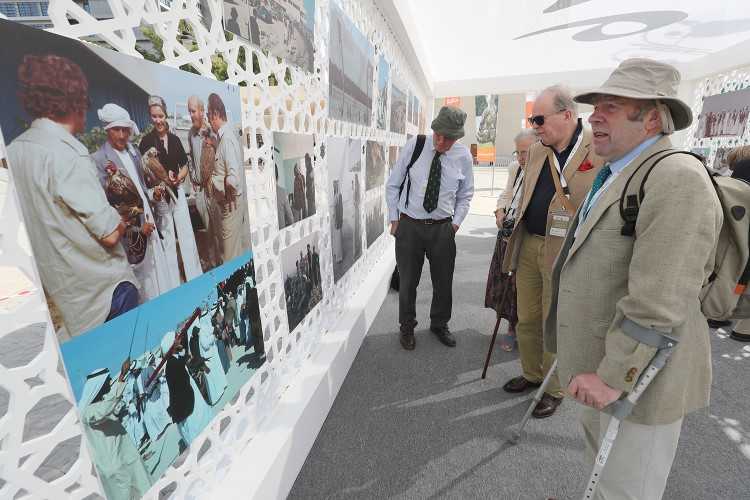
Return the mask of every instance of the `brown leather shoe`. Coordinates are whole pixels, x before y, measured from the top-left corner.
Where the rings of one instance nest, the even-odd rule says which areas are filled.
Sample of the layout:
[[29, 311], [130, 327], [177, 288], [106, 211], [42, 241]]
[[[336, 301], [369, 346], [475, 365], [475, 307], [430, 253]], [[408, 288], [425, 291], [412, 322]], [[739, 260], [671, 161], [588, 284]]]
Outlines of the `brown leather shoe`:
[[544, 393], [541, 399], [532, 412], [532, 417], [539, 419], [546, 418], [553, 415], [558, 407], [562, 402], [562, 398], [557, 398], [545, 393]]
[[431, 326], [430, 329], [432, 333], [434, 333], [443, 344], [450, 347], [456, 347], [456, 342], [455, 338], [452, 334], [447, 326], [440, 326], [442, 327], [435, 326]]
[[539, 383], [530, 382], [522, 376], [519, 376], [511, 379], [503, 385], [503, 391], [510, 393], [521, 393], [534, 388], [538, 388], [541, 384]]
[[400, 342], [402, 346], [405, 350], [415, 350], [415, 337], [413, 332], [400, 332]]

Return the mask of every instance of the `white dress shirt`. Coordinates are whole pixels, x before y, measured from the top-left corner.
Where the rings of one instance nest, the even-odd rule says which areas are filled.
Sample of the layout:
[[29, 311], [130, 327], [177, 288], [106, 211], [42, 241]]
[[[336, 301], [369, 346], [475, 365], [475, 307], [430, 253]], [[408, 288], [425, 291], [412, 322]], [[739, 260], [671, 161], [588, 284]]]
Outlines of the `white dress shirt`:
[[[425, 143], [421, 154], [409, 171], [412, 186], [408, 191], [408, 207], [407, 203], [407, 188], [409, 181], [406, 175], [406, 169], [414, 151], [417, 137], [411, 138], [402, 149], [401, 154], [393, 168], [386, 185], [386, 195], [390, 221], [397, 221], [400, 213], [416, 219], [433, 219], [437, 220], [452, 217], [454, 225], [460, 225], [468, 213], [470, 204], [474, 191], [472, 158], [469, 150], [465, 145], [457, 143], [439, 157], [442, 166], [440, 188], [437, 208], [429, 213], [423, 207], [424, 197], [433, 158], [436, 152], [432, 135], [426, 137]], [[405, 178], [403, 190], [399, 198], [399, 189]]]

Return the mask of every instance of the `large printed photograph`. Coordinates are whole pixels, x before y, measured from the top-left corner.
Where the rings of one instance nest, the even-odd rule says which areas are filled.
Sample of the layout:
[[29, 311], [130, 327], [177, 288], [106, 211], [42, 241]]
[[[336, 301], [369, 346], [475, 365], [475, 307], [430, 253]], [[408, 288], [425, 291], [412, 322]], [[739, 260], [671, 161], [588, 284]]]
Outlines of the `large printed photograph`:
[[333, 137], [327, 140], [329, 187], [331, 193], [329, 210], [331, 215], [332, 258], [333, 262], [334, 282], [338, 282], [362, 254], [362, 191], [360, 186], [362, 174], [362, 140], [350, 138]]
[[703, 99], [703, 103], [694, 135], [697, 139], [701, 138], [743, 136], [750, 116], [750, 89], [741, 90], [708, 96]]
[[407, 94], [394, 84], [392, 87], [390, 126], [390, 130], [395, 133], [402, 134], [406, 132]]
[[[250, 249], [250, 231], [239, 126], [229, 120], [240, 115], [239, 88], [6, 21], [0, 21], [0, 41], [6, 48], [1, 64], [3, 90], [0, 100], [0, 124], [8, 150], [8, 161], [55, 326], [61, 340], [76, 336], [194, 278]], [[190, 109], [192, 128], [183, 131], [172, 126], [179, 103]]]
[[370, 127], [372, 119], [374, 62], [374, 49], [364, 34], [361, 33], [334, 0], [330, 4], [329, 87], [329, 117]]
[[386, 124], [388, 112], [388, 102], [390, 82], [390, 68], [384, 56], [382, 54], [379, 58], [378, 67], [378, 94], [376, 104], [376, 125], [378, 129], [386, 130]]
[[382, 196], [368, 201], [367, 203], [366, 220], [366, 233], [367, 247], [370, 248], [375, 241], [384, 233], [385, 221], [385, 214]]
[[[241, 116], [237, 87], [0, 19], [0, 42], [5, 49], [0, 65], [0, 129], [7, 147], [8, 165], [67, 371], [80, 411], [87, 442], [109, 498], [139, 498], [189, 444], [264, 361], [260, 315], [254, 281], [246, 185], [239, 125], [232, 120]], [[224, 353], [229, 359], [245, 358], [242, 374], [227, 364], [216, 370], [210, 341], [237, 351]], [[183, 345], [182, 352], [159, 341], [174, 333]], [[198, 310], [212, 328], [186, 319]], [[182, 361], [184, 370], [177, 370], [171, 357]]]
[[223, 0], [225, 29], [247, 40], [257, 47], [265, 50], [310, 73], [314, 71], [314, 46], [315, 0]]
[[252, 253], [246, 253], [163, 295], [93, 330], [62, 345], [63, 358], [81, 416], [81, 424], [108, 498], [140, 498], [164, 472], [192, 443], [266, 360]]
[[475, 111], [477, 147], [477, 161], [485, 163], [494, 163], [496, 154], [495, 144], [496, 136], [496, 128], [499, 104], [499, 95], [479, 95], [475, 97]]
[[281, 256], [287, 314], [290, 333], [296, 328], [322, 299], [321, 264], [319, 250], [319, 233], [315, 232], [282, 250]]
[[314, 136], [276, 132], [273, 136], [273, 159], [277, 196], [277, 210], [279, 229], [282, 229], [309, 217], [316, 213], [314, 162]]
[[365, 153], [366, 159], [366, 190], [368, 191], [375, 188], [382, 187], [385, 181], [385, 165], [386, 161], [385, 152], [385, 147], [382, 143], [368, 140], [366, 143], [366, 149]]

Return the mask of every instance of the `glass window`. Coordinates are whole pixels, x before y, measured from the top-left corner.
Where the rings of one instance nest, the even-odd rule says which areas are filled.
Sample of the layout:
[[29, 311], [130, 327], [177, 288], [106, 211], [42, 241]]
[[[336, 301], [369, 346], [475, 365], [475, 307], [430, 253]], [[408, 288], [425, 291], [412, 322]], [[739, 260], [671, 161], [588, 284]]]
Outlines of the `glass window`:
[[17, 7], [15, 3], [0, 3], [0, 13], [8, 17], [18, 17]]
[[48, 10], [49, 2], [40, 2], [39, 5], [41, 11], [41, 15], [45, 17], [49, 16], [48, 15]]
[[41, 12], [38, 3], [22, 2], [18, 2], [19, 15], [22, 17], [37, 17], [41, 16]]

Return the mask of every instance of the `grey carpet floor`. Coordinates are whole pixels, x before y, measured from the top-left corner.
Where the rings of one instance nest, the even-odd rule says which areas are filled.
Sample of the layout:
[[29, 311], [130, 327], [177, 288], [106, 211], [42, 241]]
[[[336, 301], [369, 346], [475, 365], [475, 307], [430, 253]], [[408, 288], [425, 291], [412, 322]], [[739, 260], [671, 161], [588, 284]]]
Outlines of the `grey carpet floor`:
[[[493, 218], [470, 215], [457, 237], [458, 253], [454, 287], [454, 308], [451, 326], [458, 340], [457, 348], [446, 348], [428, 331], [431, 288], [427, 264], [418, 291], [417, 349], [412, 352], [402, 350], [397, 337], [397, 295], [391, 291], [372, 325], [289, 497], [293, 499], [472, 499], [508, 499], [579, 498], [589, 473], [582, 465], [582, 443], [576, 418], [578, 407], [573, 401], [565, 401], [556, 415], [543, 421], [531, 420], [521, 444], [512, 447], [504, 437], [522, 417], [531, 396], [510, 396], [500, 389], [505, 380], [520, 373], [517, 354], [495, 350], [487, 379], [481, 380], [480, 375], [494, 320], [492, 312], [482, 308], [486, 275], [494, 243]], [[750, 404], [748, 400], [750, 349], [718, 332], [713, 332], [714, 380], [711, 408], [687, 417], [666, 494], [665, 499], [750, 499]]]

